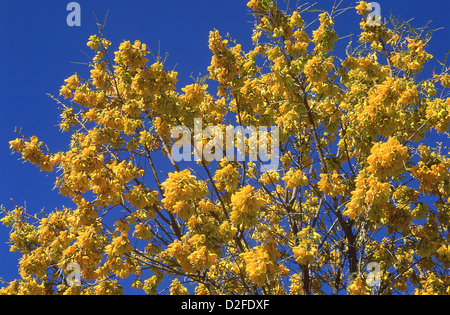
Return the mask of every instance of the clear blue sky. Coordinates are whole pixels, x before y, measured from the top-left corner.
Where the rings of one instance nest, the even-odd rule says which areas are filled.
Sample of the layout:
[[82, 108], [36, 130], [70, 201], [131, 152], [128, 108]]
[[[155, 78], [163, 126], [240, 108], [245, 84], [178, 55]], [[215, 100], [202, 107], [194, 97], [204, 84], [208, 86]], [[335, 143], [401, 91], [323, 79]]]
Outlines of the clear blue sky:
[[[148, 45], [153, 52], [157, 54], [159, 41], [162, 55], [169, 53], [167, 68], [175, 68], [179, 73], [179, 88], [191, 82], [190, 75], [205, 73], [211, 57], [208, 47], [208, 32], [216, 28], [223, 34], [229, 33], [248, 50], [250, 43], [252, 17], [246, 7], [247, 0], [171, 0], [165, 1], [145, 0], [78, 0], [81, 7], [81, 27], [69, 27], [66, 23], [66, 5], [71, 1], [53, 0], [3, 0], [0, 7], [0, 177], [0, 202], [8, 209], [13, 208], [9, 198], [13, 198], [20, 206], [26, 201], [28, 209], [33, 212], [44, 208], [49, 211], [64, 204], [65, 200], [52, 190], [55, 176], [43, 173], [28, 163], [23, 164], [9, 149], [8, 142], [15, 138], [14, 127], [21, 127], [26, 136], [36, 135], [54, 151], [67, 149], [67, 134], [62, 134], [57, 127], [60, 113], [56, 105], [45, 93], [57, 95], [63, 80], [75, 72], [82, 74], [88, 73], [88, 67], [71, 62], [88, 62], [82, 51], [90, 53], [86, 43], [89, 36], [98, 32], [93, 11], [101, 22], [109, 9], [109, 15], [104, 34], [112, 41], [114, 49], [123, 40], [140, 40]], [[436, 33], [430, 47], [430, 53], [441, 59], [450, 47], [450, 1], [446, 0], [379, 0], [384, 18], [391, 13], [403, 19], [415, 18], [413, 26], [421, 26], [432, 19], [431, 28], [445, 27]], [[17, 277], [17, 255], [9, 252], [7, 244], [9, 230], [0, 225], [0, 277], [8, 281]], [[350, 33], [359, 34], [359, 19], [354, 10], [349, 10], [336, 23], [342, 23], [341, 37]], [[330, 9], [335, 0], [316, 0], [318, 8]], [[343, 0], [343, 7], [356, 4], [355, 0]], [[346, 46], [347, 40], [341, 44]]]

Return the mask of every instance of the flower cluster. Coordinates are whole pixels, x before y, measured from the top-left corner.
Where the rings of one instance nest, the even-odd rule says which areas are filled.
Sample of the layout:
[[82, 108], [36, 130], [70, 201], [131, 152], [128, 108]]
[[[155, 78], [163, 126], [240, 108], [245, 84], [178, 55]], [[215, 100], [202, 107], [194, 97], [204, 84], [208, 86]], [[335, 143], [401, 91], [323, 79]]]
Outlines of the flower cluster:
[[317, 243], [320, 239], [320, 235], [314, 231], [315, 230], [308, 226], [302, 230], [298, 234], [298, 242], [299, 244], [292, 248], [293, 253], [296, 260], [299, 264], [303, 265], [307, 265], [311, 263], [316, 257], [318, 253], [318, 245]]
[[308, 180], [305, 174], [300, 170], [290, 169], [282, 179], [285, 183], [286, 189], [292, 189], [292, 188], [304, 186], [308, 184]]
[[176, 214], [181, 218], [186, 220], [191, 217], [195, 210], [195, 206], [194, 202], [199, 200], [207, 194], [206, 186], [203, 183], [196, 180], [195, 176], [192, 176], [188, 168], [180, 172], [169, 173], [167, 180], [161, 185], [164, 190], [164, 197], [162, 202], [166, 209]]
[[256, 222], [258, 213], [262, 207], [265, 203], [264, 199], [258, 197], [255, 193], [255, 189], [251, 185], [247, 185], [235, 193], [231, 197], [231, 203], [232, 209], [230, 214], [230, 218], [233, 223], [237, 225], [241, 225], [244, 227], [250, 226]]
[[276, 259], [279, 258], [279, 253], [273, 243], [273, 242], [269, 243], [252, 248], [251, 250], [244, 253], [240, 254], [240, 256], [244, 261], [245, 266], [245, 270], [248, 276], [253, 283], [257, 285], [262, 285], [273, 278], [273, 275], [276, 275], [279, 271], [280, 266], [276, 263]]
[[[338, 29], [335, 25], [339, 10], [319, 11], [316, 23], [305, 20], [311, 13], [306, 6], [283, 10], [273, 0], [252, 0], [247, 3], [255, 19], [251, 47], [247, 50], [229, 35], [225, 37], [217, 30], [210, 31], [208, 44], [212, 54], [207, 73], [183, 86], [178, 86], [178, 72], [166, 68], [165, 59], [158, 57], [151, 63], [149, 46], [139, 41], [124, 41], [111, 53], [112, 43], [101, 34], [90, 36], [87, 44], [93, 55], [85, 78], [79, 73], [68, 76], [54, 99], [61, 109], [59, 128], [70, 137], [66, 150], [54, 153], [35, 136], [28, 138], [17, 131], [20, 137], [8, 145], [24, 159], [47, 172], [56, 171], [56, 190], [67, 198], [72, 208], [62, 207], [50, 212], [31, 210], [15, 205], [11, 212], [0, 206], [1, 222], [12, 230], [9, 234], [11, 251], [20, 252], [19, 279], [2, 286], [0, 294], [122, 294], [124, 282], [133, 289], [155, 294], [168, 291], [172, 294], [318, 294], [334, 293], [374, 294], [363, 271], [365, 262], [379, 263], [382, 294], [398, 293], [437, 294], [448, 293], [450, 257], [449, 237], [450, 217], [450, 160], [445, 143], [433, 148], [431, 135], [448, 136], [450, 101], [446, 94], [450, 84], [448, 69], [428, 77], [422, 71], [432, 56], [426, 50], [429, 37], [423, 29], [415, 30], [405, 25], [373, 24], [368, 20], [372, 5], [364, 1], [357, 2], [356, 10], [362, 17], [357, 45], [349, 44], [343, 53], [337, 51]], [[193, 141], [196, 149], [217, 152], [211, 138], [237, 125], [262, 129], [276, 126], [280, 138], [252, 135], [241, 137], [238, 131], [232, 142], [247, 161], [179, 161], [172, 150], [180, 140]], [[255, 145], [269, 155], [275, 149], [280, 152], [279, 168], [264, 173], [258, 166], [267, 162], [253, 158]], [[80, 286], [70, 286], [69, 273], [73, 262], [80, 267]], [[190, 134], [185, 130], [196, 130], [200, 117], [203, 124], [214, 128], [212, 132]], [[175, 127], [183, 127], [183, 132], [175, 135]], [[184, 286], [187, 278], [193, 285]]]
[[383, 179], [389, 176], [396, 176], [405, 171], [405, 163], [408, 158], [408, 147], [401, 145], [398, 140], [394, 138], [389, 138], [387, 142], [379, 142], [374, 145], [371, 150], [371, 155], [367, 158], [368, 165], [367, 170], [379, 178]]

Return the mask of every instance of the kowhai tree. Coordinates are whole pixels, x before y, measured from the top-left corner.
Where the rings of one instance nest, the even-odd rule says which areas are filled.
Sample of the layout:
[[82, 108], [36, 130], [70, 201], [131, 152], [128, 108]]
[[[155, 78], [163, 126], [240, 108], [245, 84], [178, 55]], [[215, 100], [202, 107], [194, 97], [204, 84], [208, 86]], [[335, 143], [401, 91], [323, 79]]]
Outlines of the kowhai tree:
[[[407, 23], [392, 19], [379, 24], [369, 23], [370, 5], [362, 0], [352, 12], [361, 16], [357, 46], [338, 53], [335, 43], [340, 40], [334, 24], [337, 16], [349, 12], [335, 7], [330, 11], [313, 11], [306, 5], [283, 9], [272, 0], [252, 0], [247, 4], [254, 17], [253, 49], [245, 53], [240, 44], [216, 30], [210, 31], [209, 42], [212, 57], [207, 76], [180, 89], [176, 89], [177, 71], [166, 69], [162, 57], [150, 62], [148, 47], [139, 41], [123, 41], [112, 54], [110, 41], [103, 36], [102, 29], [86, 43], [93, 51], [89, 79], [75, 73], [66, 79], [58, 97], [52, 96], [62, 109], [60, 129], [71, 134], [70, 148], [65, 152], [53, 152], [35, 136], [22, 136], [10, 142], [10, 147], [24, 159], [46, 172], [57, 172], [55, 187], [68, 199], [68, 204], [50, 213], [37, 213], [18, 205], [8, 212], [3, 206], [2, 223], [11, 228], [10, 239], [11, 251], [20, 252], [19, 279], [3, 285], [1, 294], [123, 294], [123, 279], [132, 279], [131, 287], [148, 293], [197, 294], [450, 294], [450, 205], [450, 161], [448, 148], [435, 139], [447, 141], [450, 119], [450, 69], [426, 51], [432, 35], [424, 28], [414, 29]], [[177, 161], [171, 154], [176, 139], [170, 134], [177, 125], [194, 129], [194, 118], [201, 118], [204, 125], [225, 126], [279, 126], [279, 169], [261, 172], [260, 161], [208, 161], [202, 157], [189, 163]], [[80, 265], [80, 284], [70, 285], [66, 266], [74, 262]], [[427, 76], [424, 70], [431, 63], [438, 70]], [[317, 21], [304, 21], [310, 14], [317, 14]], [[205, 146], [212, 136], [200, 140]], [[371, 273], [370, 266], [379, 266]]]

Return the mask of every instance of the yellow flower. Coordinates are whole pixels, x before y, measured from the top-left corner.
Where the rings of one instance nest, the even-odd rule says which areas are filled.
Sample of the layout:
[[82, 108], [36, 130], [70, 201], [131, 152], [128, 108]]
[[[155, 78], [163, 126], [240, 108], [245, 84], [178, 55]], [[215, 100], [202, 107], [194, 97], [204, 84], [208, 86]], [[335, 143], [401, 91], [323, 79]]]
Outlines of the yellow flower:
[[379, 142], [374, 145], [371, 150], [371, 154], [368, 158], [367, 161], [369, 165], [367, 169], [373, 174], [380, 178], [384, 178], [388, 176], [398, 176], [401, 172], [406, 171], [404, 164], [408, 158], [408, 147], [404, 146], [395, 138], [389, 138], [387, 142]]
[[150, 229], [147, 224], [143, 223], [140, 223], [135, 226], [135, 230], [132, 235], [136, 235], [136, 238], [141, 239], [148, 241], [150, 241], [151, 237], [152, 237], [152, 233]]
[[316, 247], [310, 247], [308, 243], [306, 242], [301, 242], [303, 243], [293, 248], [294, 257], [299, 264], [306, 265], [311, 263], [315, 258], [318, 252]]
[[355, 7], [355, 9], [359, 12], [357, 13], [361, 15], [365, 15], [369, 13], [370, 13], [369, 7], [368, 3], [364, 1], [360, 1], [358, 6]]
[[171, 212], [178, 214], [183, 219], [188, 220], [195, 210], [195, 207], [192, 202], [194, 201], [198, 201], [208, 193], [204, 182], [200, 182], [196, 180], [195, 176], [192, 176], [189, 169], [186, 169], [180, 172], [169, 173], [167, 180], [162, 184], [162, 188], [165, 190], [164, 194], [164, 198], [162, 201], [165, 207]]
[[285, 183], [286, 189], [291, 189], [297, 187], [304, 186], [308, 184], [308, 180], [304, 173], [300, 170], [290, 169], [282, 179]]
[[239, 173], [233, 164], [229, 163], [220, 162], [221, 168], [219, 168], [214, 176], [214, 179], [219, 190], [224, 191], [224, 190], [231, 194], [236, 191], [239, 183]]
[[93, 35], [89, 37], [89, 42], [88, 40], [87, 46], [96, 51], [97, 51], [100, 45], [100, 39], [96, 36], [98, 35]]
[[325, 81], [329, 72], [333, 69], [333, 63], [331, 62], [331, 58], [326, 58], [328, 59], [323, 60], [316, 56], [315, 56], [308, 60], [305, 66], [304, 72], [309, 82], [314, 83], [321, 83]]
[[188, 290], [181, 284], [177, 278], [175, 278], [171, 284], [170, 287], [170, 294], [173, 295], [188, 295]]
[[261, 177], [261, 182], [265, 185], [273, 185], [277, 184], [280, 179], [280, 175], [279, 175], [278, 171], [272, 171], [270, 172], [265, 172]]
[[295, 26], [302, 27], [303, 25], [303, 21], [298, 12], [299, 11], [294, 11], [291, 16], [290, 21], [290, 27], [293, 28]]
[[321, 191], [325, 194], [330, 196], [335, 197], [344, 193], [345, 189], [345, 185], [342, 184], [342, 180], [339, 175], [339, 173], [335, 170], [334, 170], [332, 175], [330, 176], [326, 174], [320, 174], [321, 179], [318, 183], [318, 186]]
[[247, 7], [248, 7], [253, 10], [256, 11], [258, 5], [260, 0], [251, 0], [247, 3]]
[[358, 275], [354, 280], [350, 286], [348, 288], [349, 293], [350, 293], [353, 295], [365, 295], [370, 294], [370, 291], [368, 287], [364, 281], [362, 279], [360, 275]]
[[235, 193], [231, 196], [231, 200], [232, 210], [230, 214], [230, 218], [233, 223], [237, 225], [243, 224], [244, 226], [248, 226], [255, 222], [256, 217], [263, 204], [265, 204], [264, 199], [259, 198], [255, 196], [254, 187], [247, 185]]
[[450, 88], [450, 75], [448, 74], [441, 76], [440, 81], [442, 86], [447, 87], [445, 88]]
[[23, 149], [24, 148], [23, 141], [22, 139], [16, 139], [14, 140], [9, 142], [10, 145], [10, 149], [13, 149], [17, 151], [17, 152], [21, 152]]

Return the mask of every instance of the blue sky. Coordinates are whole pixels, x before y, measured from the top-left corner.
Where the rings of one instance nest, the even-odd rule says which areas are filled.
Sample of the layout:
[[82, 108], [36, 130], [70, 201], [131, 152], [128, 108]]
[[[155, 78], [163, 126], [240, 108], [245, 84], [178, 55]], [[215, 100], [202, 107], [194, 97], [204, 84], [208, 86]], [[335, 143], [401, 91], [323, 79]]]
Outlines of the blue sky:
[[[15, 138], [14, 127], [21, 127], [26, 136], [36, 135], [54, 151], [67, 150], [67, 135], [60, 132], [57, 125], [60, 113], [55, 103], [45, 93], [57, 94], [65, 78], [76, 72], [83, 75], [90, 70], [85, 66], [75, 63], [89, 61], [83, 52], [91, 53], [86, 44], [88, 37], [98, 31], [93, 11], [101, 22], [108, 10], [109, 14], [104, 33], [115, 49], [121, 41], [138, 39], [146, 43], [155, 54], [160, 50], [162, 55], [169, 53], [166, 66], [179, 72], [178, 88], [192, 82], [190, 75], [197, 76], [199, 72], [205, 73], [211, 57], [208, 47], [208, 35], [210, 30], [217, 29], [223, 34], [230, 33], [247, 51], [251, 43], [250, 38], [253, 19], [246, 6], [247, 0], [171, 0], [165, 1], [145, 0], [78, 0], [81, 7], [81, 27], [69, 27], [66, 23], [66, 5], [71, 1], [51, 0], [3, 0], [0, 9], [0, 177], [0, 202], [8, 209], [13, 208], [10, 198], [20, 205], [27, 202], [27, 208], [33, 212], [44, 208], [48, 211], [61, 207], [66, 201], [53, 190], [54, 176], [40, 172], [36, 167], [18, 160], [18, 155], [12, 155], [7, 142]], [[430, 0], [426, 1], [412, 0], [378, 0], [381, 6], [383, 19], [391, 13], [402, 19], [416, 18], [411, 23], [415, 26], [421, 26], [432, 19], [431, 28], [445, 27], [434, 35], [429, 51], [436, 57], [441, 59], [450, 47], [450, 0]], [[7, 244], [9, 230], [0, 225], [0, 277], [8, 281], [17, 277], [17, 255], [10, 253]], [[359, 19], [354, 10], [350, 10], [336, 21], [342, 25], [341, 37], [352, 33], [357, 35], [359, 31]], [[330, 9], [335, 0], [317, 0], [317, 8]], [[355, 0], [344, 0], [342, 6], [355, 5]], [[348, 41], [344, 40], [339, 43], [345, 47]]]

